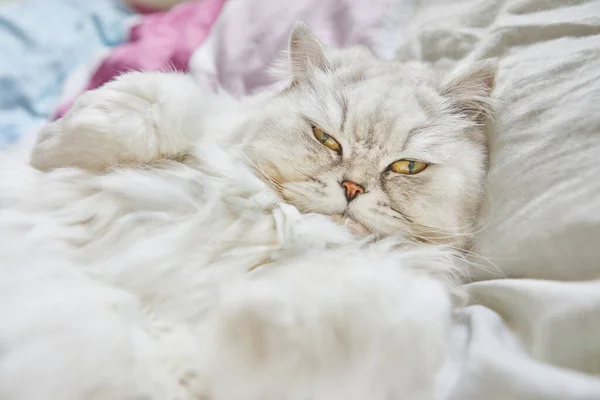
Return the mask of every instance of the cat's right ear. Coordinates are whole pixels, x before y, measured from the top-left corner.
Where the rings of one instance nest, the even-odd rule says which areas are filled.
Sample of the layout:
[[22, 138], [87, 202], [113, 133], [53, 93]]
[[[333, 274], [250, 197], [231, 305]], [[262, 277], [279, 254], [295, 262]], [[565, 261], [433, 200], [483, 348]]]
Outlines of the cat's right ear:
[[454, 73], [444, 85], [442, 91], [442, 95], [446, 96], [451, 102], [451, 107], [452, 111], [462, 115], [470, 120], [481, 122], [492, 115], [493, 101], [491, 95], [495, 85], [496, 76], [498, 68], [498, 63], [496, 59], [488, 59], [470, 65], [464, 66], [458, 72]]
[[289, 41], [289, 59], [292, 77], [292, 82], [295, 84], [304, 80], [308, 79], [312, 72], [316, 70], [326, 71], [332, 68], [325, 54], [323, 46], [307, 25], [302, 22], [296, 21], [293, 26]]

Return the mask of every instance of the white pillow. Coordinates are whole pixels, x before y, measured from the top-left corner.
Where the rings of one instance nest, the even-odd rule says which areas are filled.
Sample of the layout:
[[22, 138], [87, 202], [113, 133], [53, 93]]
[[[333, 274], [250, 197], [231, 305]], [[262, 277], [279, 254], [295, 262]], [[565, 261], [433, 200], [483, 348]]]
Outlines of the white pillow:
[[475, 236], [473, 251], [489, 259], [473, 258], [481, 267], [472, 267], [474, 280], [503, 276], [569, 280], [600, 278], [600, 1], [574, 1], [567, 5], [558, 0], [508, 0], [503, 2], [486, 0], [457, 1], [453, 0], [423, 1], [397, 54], [401, 60], [422, 60], [444, 65], [451, 65], [492, 57], [500, 57], [500, 67], [495, 94], [498, 99], [497, 115], [490, 139], [490, 170], [480, 230]]

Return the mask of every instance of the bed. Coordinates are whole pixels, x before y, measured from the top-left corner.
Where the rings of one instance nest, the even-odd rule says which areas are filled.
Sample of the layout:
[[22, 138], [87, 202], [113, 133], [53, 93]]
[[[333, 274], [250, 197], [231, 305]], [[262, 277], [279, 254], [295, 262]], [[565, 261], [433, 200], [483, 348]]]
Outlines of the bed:
[[490, 168], [486, 198], [468, 269], [471, 283], [466, 285], [470, 303], [456, 313], [451, 342], [452, 353], [438, 378], [438, 398], [462, 400], [491, 399], [600, 399], [600, 179], [600, 110], [600, 1], [490, 0], [407, 0], [345, 1], [201, 0], [182, 2], [140, 1], [136, 2], [65, 0], [52, 2], [31, 0], [20, 3], [10, 2], [0, 8], [0, 45], [3, 57], [0, 66], [0, 147], [32, 136], [43, 122], [62, 116], [80, 92], [100, 85], [128, 70], [175, 70], [189, 72], [206, 91], [225, 90], [238, 97], [268, 88], [275, 81], [263, 72], [284, 48], [291, 23], [298, 18], [306, 21], [329, 46], [367, 45], [380, 57], [431, 63], [443, 71], [462, 63], [497, 56], [501, 66], [496, 89], [497, 111], [490, 138]]

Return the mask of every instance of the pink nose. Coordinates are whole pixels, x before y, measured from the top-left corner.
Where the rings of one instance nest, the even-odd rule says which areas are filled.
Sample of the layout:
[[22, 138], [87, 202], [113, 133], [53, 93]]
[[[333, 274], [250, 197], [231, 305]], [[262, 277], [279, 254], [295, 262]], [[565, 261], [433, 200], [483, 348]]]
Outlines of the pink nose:
[[349, 202], [355, 199], [359, 194], [363, 194], [365, 192], [364, 188], [360, 185], [356, 183], [349, 181], [346, 180], [341, 183], [341, 185], [345, 190], [345, 195], [348, 202]]

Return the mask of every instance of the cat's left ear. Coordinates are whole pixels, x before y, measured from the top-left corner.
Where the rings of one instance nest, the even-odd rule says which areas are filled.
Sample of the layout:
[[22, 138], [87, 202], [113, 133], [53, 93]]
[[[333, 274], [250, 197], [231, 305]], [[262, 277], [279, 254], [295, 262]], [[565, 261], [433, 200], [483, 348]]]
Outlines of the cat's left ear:
[[295, 22], [289, 40], [289, 57], [292, 76], [292, 82], [297, 83], [307, 79], [314, 70], [328, 71], [332, 68], [325, 54], [323, 46], [307, 25], [302, 22]]
[[492, 99], [491, 95], [494, 88], [498, 66], [497, 59], [488, 59], [473, 64], [452, 75], [442, 86], [442, 95], [450, 99], [452, 112], [463, 115], [470, 120], [482, 123], [487, 118], [492, 116]]

